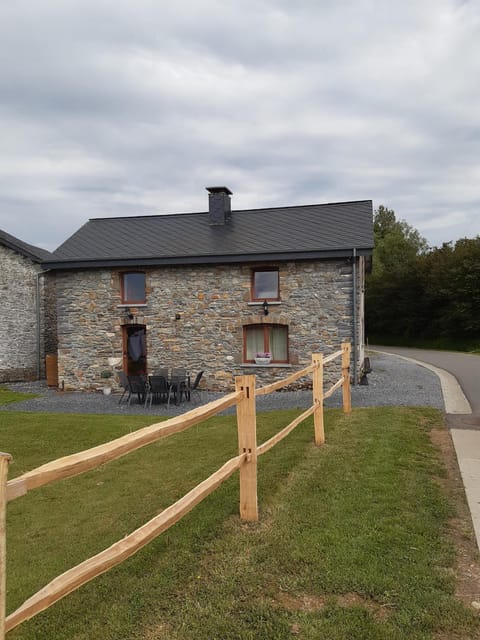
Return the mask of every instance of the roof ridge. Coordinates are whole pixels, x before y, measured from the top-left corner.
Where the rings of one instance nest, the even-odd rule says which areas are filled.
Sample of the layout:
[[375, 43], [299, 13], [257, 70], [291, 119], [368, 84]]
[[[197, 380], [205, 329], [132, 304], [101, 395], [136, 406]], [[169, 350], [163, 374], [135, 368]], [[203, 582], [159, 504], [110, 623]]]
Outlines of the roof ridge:
[[[244, 213], [274, 210], [296, 209], [314, 207], [322, 207], [353, 204], [366, 203], [371, 203], [372, 199], [361, 199], [359, 200], [341, 201], [339, 202], [315, 203], [296, 205], [290, 205], [263, 207], [244, 209], [232, 209], [232, 213]], [[145, 214], [129, 216], [117, 216], [94, 218], [90, 218], [89, 222], [112, 220], [138, 219], [168, 216], [171, 217], [177, 216], [198, 215], [208, 215], [209, 211], [199, 211], [195, 212], [182, 212]]]

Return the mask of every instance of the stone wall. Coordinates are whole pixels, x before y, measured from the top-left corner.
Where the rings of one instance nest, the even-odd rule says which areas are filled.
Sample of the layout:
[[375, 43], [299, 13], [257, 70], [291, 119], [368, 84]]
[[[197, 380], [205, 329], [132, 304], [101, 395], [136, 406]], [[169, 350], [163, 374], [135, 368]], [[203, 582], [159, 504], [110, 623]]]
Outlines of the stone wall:
[[[113, 359], [122, 360], [124, 327], [132, 322], [146, 327], [148, 370], [151, 374], [159, 367], [184, 366], [194, 374], [204, 368], [204, 386], [212, 390], [231, 390], [234, 386], [234, 376], [253, 373], [257, 374], [261, 385], [286, 376], [310, 363], [312, 352], [330, 353], [338, 349], [342, 341], [352, 340], [352, 265], [350, 260], [331, 260], [327, 261], [298, 261], [257, 265], [206, 265], [146, 268], [147, 304], [129, 309], [134, 318], [129, 319], [120, 299], [120, 276], [118, 270], [100, 269], [59, 273], [57, 277], [59, 384], [66, 389], [94, 390], [104, 385], [99, 373], [112, 366]], [[243, 364], [243, 325], [265, 322], [287, 325], [289, 334], [289, 364], [264, 367]], [[250, 303], [251, 270], [255, 266], [279, 266], [281, 303], [269, 305], [269, 316], [264, 316], [262, 305]], [[340, 367], [338, 362], [325, 371], [327, 380], [338, 379]]]
[[[55, 304], [54, 279], [52, 275], [43, 273], [40, 266], [28, 258], [0, 244], [0, 292], [1, 296], [0, 313], [0, 382], [33, 380], [37, 378], [37, 369], [40, 365], [40, 378], [45, 376], [45, 347], [56, 350], [56, 328], [55, 324], [56, 308]], [[41, 272], [39, 279], [39, 307], [37, 316], [37, 276]], [[40, 319], [40, 329], [37, 333], [38, 319]]]

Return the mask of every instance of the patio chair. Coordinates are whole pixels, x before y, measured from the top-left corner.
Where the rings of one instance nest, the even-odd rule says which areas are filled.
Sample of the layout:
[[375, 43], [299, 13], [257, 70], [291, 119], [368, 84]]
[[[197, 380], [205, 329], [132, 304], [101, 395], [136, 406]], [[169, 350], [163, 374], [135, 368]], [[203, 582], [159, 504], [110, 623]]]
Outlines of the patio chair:
[[121, 403], [128, 392], [127, 401], [131, 394], [131, 392], [127, 376], [124, 371], [118, 370], [115, 372], [119, 382], [119, 386], [124, 390], [120, 398], [118, 403], [121, 404]]
[[150, 408], [152, 405], [152, 401], [161, 402], [167, 401], [167, 407], [170, 402], [171, 390], [166, 377], [164, 376], [154, 375], [149, 377], [149, 382], [145, 399], [145, 408], [149, 402]]
[[198, 372], [193, 383], [187, 387], [187, 399], [190, 400], [193, 393], [197, 393], [200, 399], [201, 399], [201, 392], [199, 388], [198, 389], [199, 383], [204, 373], [203, 369], [202, 371]]
[[132, 395], [137, 395], [138, 403], [144, 403], [148, 387], [146, 380], [143, 376], [127, 376], [130, 392], [128, 399], [128, 403], [130, 406]]
[[171, 371], [171, 377], [174, 378], [180, 378], [186, 379], [187, 375], [187, 372], [185, 368], [172, 368]]
[[182, 401], [182, 394], [184, 394], [187, 400], [187, 374], [185, 368], [172, 368], [171, 373], [169, 384], [171, 392], [173, 393], [174, 397], [175, 405]]

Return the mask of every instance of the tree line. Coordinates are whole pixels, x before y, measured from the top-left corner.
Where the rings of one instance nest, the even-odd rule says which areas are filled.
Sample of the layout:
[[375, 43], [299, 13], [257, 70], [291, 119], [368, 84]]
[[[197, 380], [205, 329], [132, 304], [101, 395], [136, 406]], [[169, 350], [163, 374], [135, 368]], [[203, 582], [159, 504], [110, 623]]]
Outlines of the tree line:
[[422, 341], [442, 342], [446, 345], [465, 342], [480, 344], [480, 235], [473, 239], [463, 238], [455, 242], [444, 243], [440, 248], [431, 248], [418, 231], [402, 220], [397, 220], [394, 211], [381, 205], [374, 213], [374, 248], [371, 269], [366, 278], [366, 334], [371, 343], [386, 339], [413, 344]]

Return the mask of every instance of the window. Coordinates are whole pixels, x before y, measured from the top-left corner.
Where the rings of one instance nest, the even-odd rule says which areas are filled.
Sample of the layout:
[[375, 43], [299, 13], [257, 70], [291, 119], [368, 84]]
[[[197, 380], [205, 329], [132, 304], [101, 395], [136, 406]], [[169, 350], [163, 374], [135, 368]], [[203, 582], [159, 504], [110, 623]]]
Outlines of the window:
[[275, 300], [279, 300], [279, 274], [278, 269], [272, 269], [255, 269], [252, 273], [252, 278], [251, 299], [254, 301]]
[[144, 304], [146, 300], [145, 289], [145, 273], [137, 272], [132, 272], [130, 273], [125, 273], [121, 274], [122, 292], [122, 304]]
[[272, 355], [272, 362], [283, 363], [288, 363], [288, 327], [283, 325], [269, 324], [263, 324], [259, 325], [249, 325], [244, 327], [244, 362], [253, 362], [255, 358], [256, 353], [265, 352], [270, 352]]

